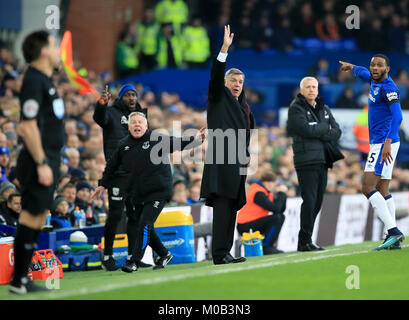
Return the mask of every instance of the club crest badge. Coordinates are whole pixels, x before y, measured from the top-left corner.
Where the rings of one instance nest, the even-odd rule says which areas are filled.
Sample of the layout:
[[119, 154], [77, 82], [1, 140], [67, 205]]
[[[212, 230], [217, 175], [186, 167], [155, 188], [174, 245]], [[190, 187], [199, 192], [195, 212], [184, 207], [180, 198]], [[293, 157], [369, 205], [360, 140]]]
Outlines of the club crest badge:
[[143, 143], [142, 148], [145, 150], [149, 148], [150, 146], [149, 141], [147, 141]]

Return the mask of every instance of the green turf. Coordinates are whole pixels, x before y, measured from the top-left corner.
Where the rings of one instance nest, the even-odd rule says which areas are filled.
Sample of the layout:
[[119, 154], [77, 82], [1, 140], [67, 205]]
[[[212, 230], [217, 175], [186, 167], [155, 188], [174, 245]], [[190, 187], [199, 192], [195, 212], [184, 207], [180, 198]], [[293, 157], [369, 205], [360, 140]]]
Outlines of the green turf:
[[[193, 264], [171, 265], [162, 270], [142, 269], [133, 274], [126, 274], [121, 271], [107, 272], [102, 270], [83, 272], [64, 272], [64, 278], [60, 282], [60, 289], [50, 293], [32, 294], [22, 297], [16, 297], [8, 294], [6, 286], [0, 286], [0, 299], [97, 299], [180, 300], [201, 299], [205, 300], [232, 299], [379, 299], [409, 299], [409, 280], [407, 269], [409, 262], [408, 247], [404, 246], [402, 250], [385, 250], [378, 252], [372, 251], [380, 242], [367, 242], [359, 244], [334, 247], [328, 247], [326, 251], [314, 252], [292, 253], [249, 258], [247, 262], [239, 264], [214, 266], [210, 261]], [[351, 265], [357, 266], [359, 270], [359, 289], [347, 289], [346, 282], [351, 275], [346, 273], [346, 268]]]

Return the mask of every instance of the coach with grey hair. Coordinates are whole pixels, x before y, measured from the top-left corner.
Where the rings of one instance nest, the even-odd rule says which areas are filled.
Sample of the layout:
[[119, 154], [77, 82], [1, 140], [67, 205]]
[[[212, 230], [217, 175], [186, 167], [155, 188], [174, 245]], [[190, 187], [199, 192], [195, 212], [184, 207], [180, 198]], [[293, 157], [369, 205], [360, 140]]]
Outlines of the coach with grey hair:
[[235, 35], [230, 33], [230, 26], [226, 25], [225, 28], [223, 45], [219, 54], [213, 63], [210, 77], [207, 103], [208, 145], [201, 186], [201, 198], [206, 198], [206, 205], [213, 207], [212, 254], [214, 264], [222, 264], [244, 262], [245, 257], [233, 258], [230, 253], [233, 243], [237, 211], [246, 203], [245, 185], [246, 177], [246, 171], [249, 160], [249, 153], [248, 148], [250, 137], [250, 130], [254, 128], [254, 118], [247, 103], [243, 90], [244, 74], [240, 70], [233, 68], [225, 72], [227, 52]]
[[303, 201], [301, 208], [300, 230], [298, 236], [298, 251], [307, 251], [324, 250], [323, 248], [312, 243], [312, 237], [315, 220], [321, 208], [327, 184], [327, 178], [328, 168], [332, 168], [332, 163], [344, 157], [335, 144], [341, 135], [341, 131], [331, 112], [330, 108], [325, 104], [322, 98], [318, 97], [318, 82], [316, 78], [312, 77], [304, 77], [300, 83], [300, 92], [295, 99], [291, 102], [288, 112], [287, 132], [293, 139], [293, 146], [294, 162]]

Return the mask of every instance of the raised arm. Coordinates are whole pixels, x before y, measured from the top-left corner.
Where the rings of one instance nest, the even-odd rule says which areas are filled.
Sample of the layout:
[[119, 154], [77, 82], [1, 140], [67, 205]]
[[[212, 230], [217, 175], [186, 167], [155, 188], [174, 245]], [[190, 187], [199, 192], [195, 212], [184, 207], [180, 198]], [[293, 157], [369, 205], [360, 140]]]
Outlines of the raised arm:
[[220, 52], [217, 57], [214, 61], [212, 66], [209, 84], [208, 97], [209, 101], [216, 101], [220, 96], [224, 89], [224, 75], [228, 50], [232, 43], [234, 37], [234, 33], [230, 33], [230, 26], [228, 25], [224, 27], [224, 40]]
[[94, 121], [103, 128], [104, 127], [108, 125], [109, 117], [108, 119], [107, 110], [107, 105], [112, 96], [111, 95], [108, 90], [108, 86], [106, 86], [104, 91], [102, 93], [100, 98], [96, 104], [96, 105], [93, 116]]

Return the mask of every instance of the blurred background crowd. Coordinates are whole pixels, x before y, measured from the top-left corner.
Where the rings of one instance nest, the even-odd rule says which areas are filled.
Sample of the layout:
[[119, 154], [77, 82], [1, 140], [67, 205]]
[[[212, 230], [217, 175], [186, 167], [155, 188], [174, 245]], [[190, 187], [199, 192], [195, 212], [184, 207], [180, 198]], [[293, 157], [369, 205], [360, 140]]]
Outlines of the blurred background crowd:
[[[289, 53], [296, 49], [297, 42], [311, 38], [329, 41], [353, 38], [359, 50], [407, 53], [409, 1], [353, 1], [361, 10], [361, 32], [353, 32], [345, 28], [345, 4], [340, 1], [252, 0], [198, 1], [190, 8], [184, 0], [162, 0], [158, 1], [146, 1], [142, 19], [127, 24], [125, 29], [119, 34], [115, 54], [116, 69], [98, 73], [83, 67], [78, 70], [99, 93], [107, 85], [115, 98], [122, 83], [116, 82], [125, 77], [165, 68], [208, 69], [213, 54], [218, 52], [223, 34], [223, 25], [230, 23], [236, 36], [232, 50], [246, 49], [267, 52], [276, 50]], [[61, 69], [53, 76], [59, 95], [64, 99], [66, 111], [65, 131], [66, 140], [61, 161], [61, 176], [51, 214], [60, 219], [56, 227], [76, 224], [72, 214], [76, 207], [85, 211], [91, 206], [95, 219], [89, 219], [89, 224], [98, 222], [97, 215], [108, 211], [106, 194], [102, 199], [92, 201], [90, 195], [97, 185], [106, 164], [103, 151], [102, 129], [92, 120], [96, 100], [91, 94], [80, 95]], [[20, 115], [19, 93], [25, 68], [8, 44], [0, 42], [0, 161], [1, 173], [0, 196], [0, 216], [14, 217], [20, 211], [18, 191], [19, 184], [15, 177], [15, 166], [21, 143], [17, 131]], [[161, 129], [165, 134], [181, 135], [185, 129], [200, 128], [206, 125], [206, 110], [184, 101], [179, 94], [171, 91], [156, 91], [147, 83], [133, 82], [138, 94], [139, 103], [148, 110], [148, 118], [151, 129]], [[285, 127], [258, 125], [257, 142], [251, 145], [256, 171], [248, 177], [248, 184], [256, 181], [266, 169], [276, 173], [280, 182], [288, 187], [287, 195], [292, 198], [300, 194], [292, 157], [291, 139], [287, 136]], [[344, 150], [345, 159], [337, 162], [329, 172], [327, 193], [356, 194], [361, 192], [363, 165], [368, 144], [364, 144], [353, 149]], [[201, 203], [199, 197], [203, 163], [187, 161], [180, 163], [183, 153], [176, 153], [172, 155], [174, 183], [174, 195], [170, 205], [181, 205]], [[316, 64], [304, 59], [307, 70], [304, 75], [314, 75], [322, 85], [335, 82], [351, 83], [355, 80], [347, 75], [331, 71], [328, 60], [322, 57]], [[346, 86], [331, 107], [363, 109], [367, 102], [368, 86], [357, 95], [351, 87]], [[394, 170], [394, 179], [391, 184], [391, 191], [409, 190], [409, 170], [406, 163], [399, 163]], [[264, 98], [256, 86], [244, 86], [251, 107]], [[400, 70], [393, 75], [396, 83], [404, 87], [409, 87], [409, 78], [406, 70]], [[403, 110], [409, 108], [409, 95], [401, 96]], [[358, 129], [367, 125], [365, 120], [357, 123]], [[0, 219], [0, 223], [14, 224], [13, 219], [6, 221]], [[292, 94], [298, 93], [296, 85]]]

